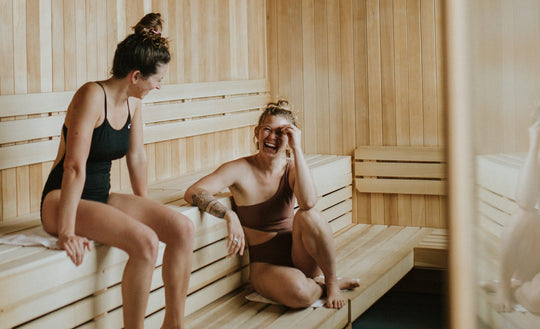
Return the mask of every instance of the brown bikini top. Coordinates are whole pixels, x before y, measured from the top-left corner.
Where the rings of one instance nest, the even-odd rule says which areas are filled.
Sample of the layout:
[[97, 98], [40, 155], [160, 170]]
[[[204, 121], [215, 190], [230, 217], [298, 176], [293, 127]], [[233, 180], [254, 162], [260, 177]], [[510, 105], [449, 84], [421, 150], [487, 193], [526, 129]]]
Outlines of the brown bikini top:
[[269, 199], [258, 204], [243, 206], [236, 206], [233, 202], [233, 209], [237, 214], [242, 225], [249, 228], [262, 231], [269, 232], [277, 231], [292, 230], [292, 226], [294, 214], [295, 197], [289, 183], [289, 170], [290, 166], [287, 160], [285, 171], [280, 181], [279, 186], [275, 194]]

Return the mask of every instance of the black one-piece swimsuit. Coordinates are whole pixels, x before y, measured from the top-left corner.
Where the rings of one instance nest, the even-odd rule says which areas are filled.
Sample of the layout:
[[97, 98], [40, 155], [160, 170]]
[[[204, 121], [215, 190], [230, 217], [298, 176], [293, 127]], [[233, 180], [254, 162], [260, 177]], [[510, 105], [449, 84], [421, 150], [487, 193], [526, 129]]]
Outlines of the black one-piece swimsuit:
[[[128, 102], [128, 116], [125, 124], [120, 130], [116, 130], [111, 127], [107, 119], [107, 100], [105, 95], [105, 117], [104, 122], [93, 131], [90, 149], [88, 159], [86, 165], [86, 178], [81, 198], [83, 199], [107, 203], [110, 189], [110, 173], [112, 160], [120, 158], [127, 154], [129, 146], [129, 137], [131, 126], [131, 119]], [[51, 171], [44, 187], [41, 200], [41, 206], [46, 195], [51, 191], [61, 188], [64, 170], [63, 168], [65, 157], [65, 153], [62, 158], [56, 166]], [[62, 130], [64, 139], [67, 147], [67, 128], [64, 123]], [[103, 86], [99, 82], [95, 82], [102, 88], [105, 94]]]

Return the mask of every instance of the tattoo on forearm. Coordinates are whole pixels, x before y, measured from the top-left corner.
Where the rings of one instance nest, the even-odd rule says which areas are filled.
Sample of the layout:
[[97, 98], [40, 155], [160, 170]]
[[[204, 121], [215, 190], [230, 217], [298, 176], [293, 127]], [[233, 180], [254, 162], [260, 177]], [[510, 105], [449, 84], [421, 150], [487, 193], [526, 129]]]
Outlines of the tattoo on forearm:
[[205, 191], [200, 191], [202, 192], [197, 193], [192, 196], [192, 200], [194, 205], [198, 206], [199, 209], [219, 218], [224, 218], [227, 211], [227, 208], [216, 199], [212, 195]]
[[219, 218], [224, 218], [227, 211], [227, 207], [226, 209], [219, 201], [215, 200], [211, 202], [208, 209], [207, 208], [207, 212]]

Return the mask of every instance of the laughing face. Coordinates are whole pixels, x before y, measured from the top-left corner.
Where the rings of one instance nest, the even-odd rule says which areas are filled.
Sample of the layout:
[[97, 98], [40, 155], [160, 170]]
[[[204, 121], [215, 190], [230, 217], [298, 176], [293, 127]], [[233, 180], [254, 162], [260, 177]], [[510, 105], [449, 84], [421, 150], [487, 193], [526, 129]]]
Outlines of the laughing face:
[[135, 90], [133, 96], [143, 99], [151, 90], [156, 89], [160, 89], [162, 80], [163, 80], [168, 68], [168, 64], [159, 64], [157, 68], [157, 72], [147, 77], [143, 77], [139, 75], [134, 81], [134, 86]]
[[280, 154], [285, 149], [288, 144], [288, 136], [283, 132], [283, 128], [291, 124], [285, 117], [273, 115], [269, 115], [261, 125], [255, 128], [255, 135], [257, 136], [257, 140], [260, 152], [265, 154], [272, 155]]

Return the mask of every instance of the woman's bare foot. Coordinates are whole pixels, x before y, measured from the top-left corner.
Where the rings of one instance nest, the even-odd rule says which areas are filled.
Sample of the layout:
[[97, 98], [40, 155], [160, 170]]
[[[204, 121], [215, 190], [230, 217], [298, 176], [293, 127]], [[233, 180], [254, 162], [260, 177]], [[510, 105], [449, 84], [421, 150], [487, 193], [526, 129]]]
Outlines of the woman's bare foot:
[[344, 298], [342, 297], [338, 283], [327, 283], [325, 284], [326, 288], [326, 292], [327, 298], [326, 303], [326, 307], [331, 308], [339, 309], [345, 306], [346, 302]]
[[[337, 280], [338, 286], [340, 290], [352, 290], [356, 288], [360, 285], [359, 279], [345, 278], [338, 277]], [[326, 283], [325, 282], [325, 276], [321, 275], [314, 278], [313, 279], [316, 283], [324, 287]]]
[[325, 279], [323, 275], [313, 278], [315, 282], [323, 287], [325, 291], [327, 297], [326, 306], [329, 308], [340, 308], [344, 306], [346, 302], [342, 296], [340, 290], [351, 290], [356, 288], [360, 285], [359, 283], [359, 279], [343, 278], [337, 278], [337, 283], [334, 284], [325, 282]]

